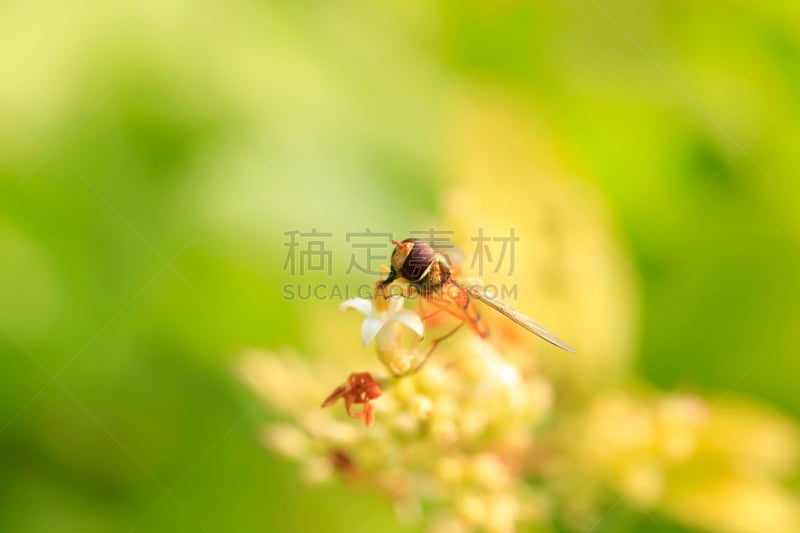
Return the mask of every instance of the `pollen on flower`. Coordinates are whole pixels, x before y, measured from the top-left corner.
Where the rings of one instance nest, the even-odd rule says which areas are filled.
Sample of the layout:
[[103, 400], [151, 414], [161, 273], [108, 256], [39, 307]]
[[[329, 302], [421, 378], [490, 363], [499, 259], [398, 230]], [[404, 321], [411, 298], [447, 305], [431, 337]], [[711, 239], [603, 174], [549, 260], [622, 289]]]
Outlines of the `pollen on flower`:
[[400, 376], [406, 374], [411, 369], [414, 358], [412, 354], [405, 352], [397, 351], [388, 359], [388, 365], [393, 374]]

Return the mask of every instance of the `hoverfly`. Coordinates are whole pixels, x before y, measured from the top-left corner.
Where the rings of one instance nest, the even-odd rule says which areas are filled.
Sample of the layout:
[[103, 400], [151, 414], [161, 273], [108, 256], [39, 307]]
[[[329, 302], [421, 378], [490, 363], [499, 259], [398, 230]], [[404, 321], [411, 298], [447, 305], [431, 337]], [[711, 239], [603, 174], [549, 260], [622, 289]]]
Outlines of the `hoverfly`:
[[[389, 275], [386, 279], [378, 282], [377, 289], [386, 295], [386, 287], [395, 281], [405, 281], [425, 299], [443, 303], [442, 309], [461, 318], [465, 322], [482, 338], [487, 338], [490, 332], [474, 302], [479, 300], [519, 325], [551, 344], [569, 352], [575, 351], [529, 317], [507, 304], [488, 295], [479, 288], [463, 284], [454, 277], [454, 270], [448, 257], [444, 254], [436, 250], [423, 240], [410, 238], [401, 242], [393, 240], [395, 247], [392, 253]], [[448, 309], [452, 306], [457, 309]]]

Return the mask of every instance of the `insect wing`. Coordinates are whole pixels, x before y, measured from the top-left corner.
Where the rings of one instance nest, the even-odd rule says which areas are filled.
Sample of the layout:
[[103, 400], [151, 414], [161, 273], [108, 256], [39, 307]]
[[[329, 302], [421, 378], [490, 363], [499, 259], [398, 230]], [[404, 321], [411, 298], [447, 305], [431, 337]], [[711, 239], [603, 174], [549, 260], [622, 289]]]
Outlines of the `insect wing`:
[[468, 292], [473, 298], [481, 301], [494, 309], [524, 328], [557, 347], [569, 352], [574, 352], [574, 350], [543, 327], [528, 316], [518, 311], [508, 304], [502, 301], [486, 295], [481, 289], [474, 287], [469, 287], [451, 279], [450, 281], [456, 286]]

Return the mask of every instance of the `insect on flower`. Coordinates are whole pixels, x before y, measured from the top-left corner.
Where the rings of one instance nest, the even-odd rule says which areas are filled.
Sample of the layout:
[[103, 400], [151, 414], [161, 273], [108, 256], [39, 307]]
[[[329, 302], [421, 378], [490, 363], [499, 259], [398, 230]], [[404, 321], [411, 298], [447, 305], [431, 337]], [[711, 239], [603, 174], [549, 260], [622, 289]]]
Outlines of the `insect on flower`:
[[480, 288], [466, 285], [455, 278], [455, 270], [446, 254], [439, 252], [423, 240], [410, 238], [401, 242], [393, 240], [395, 247], [392, 254], [389, 276], [376, 285], [377, 294], [388, 298], [387, 289], [390, 284], [396, 281], [402, 281], [418, 292], [423, 299], [436, 305], [439, 309], [459, 318], [461, 322], [455, 329], [440, 339], [449, 337], [466, 322], [481, 338], [488, 338], [489, 330], [474, 301], [479, 300], [519, 325], [548, 342], [566, 351], [575, 351], [528, 316], [518, 311], [511, 306], [487, 294]]

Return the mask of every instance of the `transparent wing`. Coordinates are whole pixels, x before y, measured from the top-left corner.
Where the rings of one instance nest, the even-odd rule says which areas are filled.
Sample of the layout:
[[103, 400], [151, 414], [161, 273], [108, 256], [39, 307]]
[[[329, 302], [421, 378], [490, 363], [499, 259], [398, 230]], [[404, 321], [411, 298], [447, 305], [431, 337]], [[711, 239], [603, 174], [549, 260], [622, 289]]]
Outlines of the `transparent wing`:
[[473, 298], [481, 301], [491, 307], [519, 325], [538, 336], [544, 340], [563, 350], [574, 353], [573, 349], [528, 316], [518, 311], [508, 304], [500, 300], [491, 297], [487, 295], [480, 289], [476, 287], [469, 287], [451, 279], [450, 281], [455, 285], [460, 288], [467, 291]]

